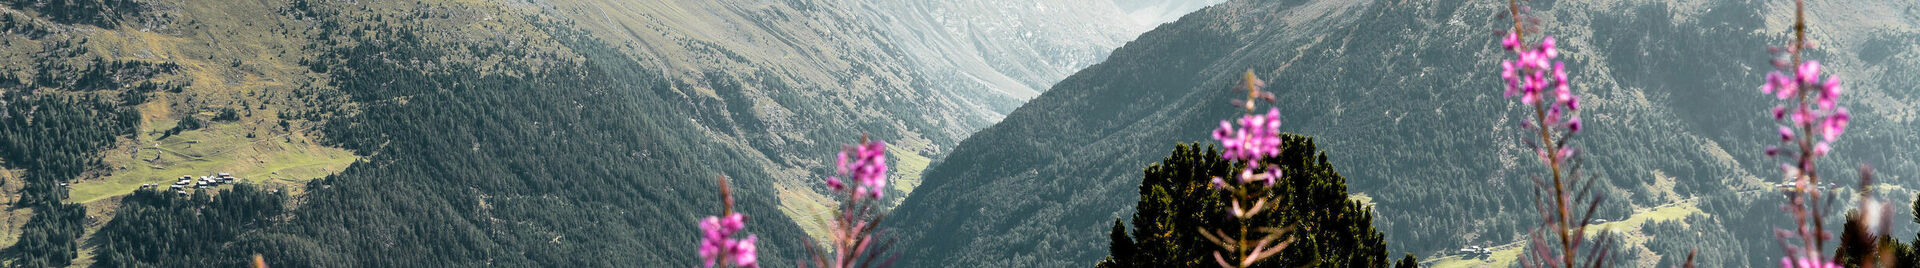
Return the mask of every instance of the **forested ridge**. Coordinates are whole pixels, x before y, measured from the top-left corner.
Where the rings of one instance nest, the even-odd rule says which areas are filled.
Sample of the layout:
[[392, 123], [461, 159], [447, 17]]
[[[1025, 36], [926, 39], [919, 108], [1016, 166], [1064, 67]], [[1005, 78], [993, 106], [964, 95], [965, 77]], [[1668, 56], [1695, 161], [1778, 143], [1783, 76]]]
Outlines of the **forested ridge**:
[[[744, 160], [737, 146], [716, 143], [687, 117], [725, 121], [682, 103], [664, 101], [680, 85], [560, 18], [540, 13], [520, 14], [491, 40], [464, 40], [474, 29], [458, 28], [459, 12], [505, 12], [455, 4], [428, 3], [357, 5], [328, 1], [293, 1], [277, 6], [277, 15], [303, 24], [284, 26], [273, 33], [308, 38], [294, 53], [301, 68], [325, 78], [293, 83], [291, 104], [276, 103], [279, 131], [316, 130], [325, 143], [366, 156], [349, 168], [291, 190], [244, 183], [225, 190], [204, 190], [181, 196], [171, 191], [141, 190], [113, 199], [112, 220], [89, 217], [85, 205], [65, 203], [65, 183], [91, 170], [108, 170], [97, 155], [142, 127], [138, 108], [157, 93], [178, 104], [183, 83], [150, 79], [180, 68], [167, 63], [103, 60], [80, 38], [52, 38], [43, 57], [50, 63], [21, 79], [1, 72], [7, 116], [0, 117], [5, 168], [20, 170], [26, 184], [15, 206], [35, 212], [17, 243], [5, 252], [10, 266], [68, 266], [85, 251], [93, 257], [76, 259], [101, 267], [194, 267], [239, 265], [256, 253], [274, 267], [397, 266], [624, 266], [633, 264], [692, 266], [695, 216], [717, 208], [712, 177], [770, 178], [755, 166], [723, 164]], [[779, 211], [769, 179], [737, 180], [739, 210], [750, 216], [769, 263], [785, 263], [806, 235]], [[268, 105], [242, 102], [224, 108], [199, 106], [149, 134], [161, 142], [175, 135], [234, 124]], [[25, 35], [46, 22], [5, 11], [7, 32]], [[102, 9], [79, 13], [74, 21], [49, 17], [52, 23], [114, 23], [105, 6], [83, 6]], [[70, 16], [67, 10], [34, 3], [31, 16]], [[250, 68], [246, 62], [235, 59], [229, 67]], [[84, 242], [80, 235], [91, 228], [99, 228]]]
[[[695, 240], [691, 229], [695, 216], [719, 201], [704, 197], [716, 187], [708, 177], [723, 175], [742, 177], [763, 176], [749, 169], [708, 164], [734, 158], [714, 149], [684, 121], [669, 120], [691, 117], [659, 100], [660, 87], [670, 86], [644, 67], [581, 33], [567, 30], [564, 22], [530, 17], [552, 41], [527, 40], [534, 45], [552, 45], [563, 49], [547, 50], [496, 43], [441, 43], [433, 40], [441, 30], [409, 23], [380, 23], [438, 19], [390, 16], [353, 7], [295, 1], [285, 13], [322, 23], [313, 47], [326, 53], [306, 61], [307, 67], [335, 78], [325, 86], [337, 89], [361, 106], [316, 115], [329, 119], [321, 129], [329, 143], [371, 156], [334, 176], [310, 182], [301, 206], [289, 212], [290, 219], [239, 237], [227, 247], [262, 254], [272, 267], [349, 265], [368, 266], [506, 265], [617, 266], [624, 263], [691, 264], [685, 244]], [[776, 210], [767, 184], [750, 182], [737, 186], [747, 192], [740, 208], [752, 217], [767, 243], [762, 251], [784, 253], [804, 235]], [[458, 60], [456, 56], [512, 59], [489, 63]], [[780, 261], [791, 254], [771, 254], [767, 261]]]

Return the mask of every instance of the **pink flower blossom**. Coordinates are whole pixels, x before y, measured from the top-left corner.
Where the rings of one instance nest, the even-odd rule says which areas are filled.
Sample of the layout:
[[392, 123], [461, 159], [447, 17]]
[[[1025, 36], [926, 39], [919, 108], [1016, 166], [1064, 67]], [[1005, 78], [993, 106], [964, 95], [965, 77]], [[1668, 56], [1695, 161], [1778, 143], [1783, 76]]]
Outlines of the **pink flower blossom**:
[[1263, 114], [1247, 114], [1237, 121], [1239, 128], [1235, 128], [1233, 124], [1223, 120], [1220, 127], [1213, 132], [1213, 137], [1221, 142], [1224, 150], [1223, 157], [1230, 159], [1246, 161], [1253, 161], [1278, 154], [1280, 150], [1279, 128], [1282, 124], [1276, 107]]
[[757, 267], [755, 261], [757, 257], [754, 243], [758, 239], [751, 235], [745, 240], [730, 238], [744, 227], [744, 218], [742, 214], [735, 213], [724, 217], [717, 217], [709, 216], [700, 221], [699, 226], [702, 230], [703, 237], [698, 252], [707, 267], [714, 267], [717, 262], [730, 261], [735, 265], [742, 267]]
[[1816, 60], [1805, 61], [1797, 70], [1796, 73], [1797, 82], [1803, 84], [1815, 84], [1819, 83], [1819, 72], [1821, 67], [1819, 62]]
[[1550, 36], [1546, 36], [1540, 45], [1540, 49], [1543, 55], [1547, 58], [1554, 58], [1558, 55], [1556, 47], [1556, 43], [1554, 38]]
[[1775, 94], [1776, 98], [1783, 100], [1796, 94], [1798, 85], [1795, 81], [1777, 71], [1767, 73], [1765, 85], [1762, 88], [1764, 94]]
[[843, 190], [845, 187], [844, 183], [836, 177], [829, 177], [826, 182], [829, 188], [829, 189], [837, 191]]
[[1792, 129], [1783, 125], [1778, 128], [1778, 132], [1781, 138], [1782, 142], [1790, 141], [1794, 138], [1794, 133]]
[[[1518, 96], [1524, 105], [1536, 105], [1543, 101], [1552, 100], [1550, 108], [1557, 110], [1564, 109], [1568, 111], [1578, 110], [1579, 102], [1571, 87], [1565, 64], [1554, 60], [1559, 54], [1553, 37], [1547, 37], [1537, 46], [1530, 48], [1519, 48], [1518, 42], [1514, 35], [1509, 35], [1507, 49], [1516, 53], [1516, 59], [1501, 61], [1501, 77], [1505, 81], [1503, 97], [1511, 98]], [[1554, 90], [1550, 94], [1547, 90]]]
[[754, 243], [758, 240], [756, 235], [750, 235], [745, 239], [735, 242], [730, 255], [734, 258], [734, 263], [742, 267], [757, 267], [757, 248]]
[[1517, 32], [1515, 33], [1510, 33], [1503, 39], [1502, 44], [1505, 49], [1509, 50], [1513, 50], [1517, 48], [1520, 44], [1520, 38]]
[[1840, 79], [1837, 77], [1831, 77], [1820, 87], [1822, 89], [1816, 99], [1821, 110], [1832, 110], [1836, 105], [1837, 100], [1843, 89], [1840, 83]]
[[1829, 142], [1833, 141], [1844, 132], [1850, 120], [1850, 114], [1843, 106], [1834, 114], [1828, 117], [1822, 124], [1822, 135], [1825, 141]]
[[[858, 185], [853, 187], [853, 195], [866, 195], [876, 199], [882, 197], [886, 186], [888, 167], [885, 162], [885, 143], [880, 141], [873, 141], [855, 145], [850, 145], [837, 155], [836, 169], [840, 174], [848, 176]], [[846, 188], [837, 178], [830, 177], [828, 181], [829, 187], [837, 191]]]

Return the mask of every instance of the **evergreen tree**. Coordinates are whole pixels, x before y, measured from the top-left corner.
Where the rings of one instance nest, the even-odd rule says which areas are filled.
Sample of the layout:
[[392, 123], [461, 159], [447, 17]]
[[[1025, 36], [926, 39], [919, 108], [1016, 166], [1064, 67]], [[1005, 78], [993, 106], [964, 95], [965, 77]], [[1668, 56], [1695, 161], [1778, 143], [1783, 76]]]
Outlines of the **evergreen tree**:
[[1419, 267], [1418, 261], [1416, 257], [1412, 254], [1408, 253], [1401, 260], [1396, 263], [1395, 268], [1415, 268]]
[[[1278, 164], [1287, 176], [1269, 192], [1270, 198], [1281, 203], [1277, 211], [1262, 213], [1253, 220], [1252, 226], [1281, 226], [1295, 229], [1290, 234], [1296, 241], [1276, 257], [1262, 261], [1255, 266], [1268, 267], [1320, 266], [1325, 267], [1385, 267], [1393, 263], [1386, 251], [1384, 236], [1372, 226], [1372, 209], [1349, 199], [1344, 179], [1315, 147], [1311, 138], [1283, 133], [1285, 153], [1263, 162]], [[1143, 180], [1139, 188], [1140, 198], [1131, 221], [1134, 228], [1130, 239], [1123, 225], [1115, 223], [1109, 255], [1097, 267], [1195, 267], [1216, 265], [1210, 255], [1214, 248], [1199, 233], [1204, 226], [1228, 226], [1226, 196], [1211, 189], [1209, 183], [1212, 177], [1229, 177], [1239, 168], [1221, 157], [1218, 150], [1180, 143], [1166, 160], [1145, 169]], [[1417, 265], [1409, 255], [1402, 265]]]

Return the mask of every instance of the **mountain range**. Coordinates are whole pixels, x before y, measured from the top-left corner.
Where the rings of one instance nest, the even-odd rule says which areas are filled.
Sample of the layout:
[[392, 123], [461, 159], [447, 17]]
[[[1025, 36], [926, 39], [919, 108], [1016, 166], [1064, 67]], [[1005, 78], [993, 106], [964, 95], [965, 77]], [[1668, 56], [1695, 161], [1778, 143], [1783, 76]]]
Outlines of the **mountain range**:
[[[0, 5], [0, 58], [0, 94], [4, 94], [7, 156], [0, 163], [9, 209], [1, 243], [11, 246], [5, 262], [28, 266], [96, 265], [221, 266], [243, 263], [245, 256], [217, 252], [257, 252], [274, 266], [573, 265], [693, 265], [697, 219], [718, 213], [715, 177], [731, 177], [770, 263], [787, 263], [820, 227], [834, 200], [822, 194], [831, 154], [865, 134], [890, 141], [899, 167], [892, 197], [910, 194], [921, 166], [1066, 75], [1104, 58], [1109, 51], [1161, 21], [1133, 20], [1117, 3], [1105, 0], [952, 2], [890, 1], [267, 1], [17, 0]], [[216, 186], [203, 190], [166, 188], [177, 178], [230, 173], [249, 187]]]
[[[1242, 72], [1250, 70], [1270, 82], [1286, 125], [1281, 130], [1311, 136], [1346, 178], [1353, 199], [1371, 203], [1392, 252], [1413, 252], [1430, 266], [1511, 266], [1526, 233], [1535, 227], [1530, 177], [1543, 172], [1516, 134], [1530, 108], [1501, 96], [1499, 61], [1512, 57], [1499, 46], [1500, 30], [1513, 27], [1504, 1], [1396, 1], [1238, 0], [1202, 9], [1140, 36], [1102, 61], [1067, 78], [992, 126], [971, 136], [927, 172], [919, 189], [897, 208], [889, 226], [901, 233], [908, 266], [1054, 267], [1091, 265], [1106, 254], [1109, 222], [1130, 216], [1144, 167], [1159, 160], [1179, 142], [1209, 141], [1208, 131], [1239, 111], [1227, 105]], [[1707, 266], [1768, 266], [1778, 245], [1769, 231], [1790, 221], [1777, 207], [1778, 162], [1760, 153], [1774, 136], [1768, 112], [1774, 101], [1757, 90], [1769, 66], [1766, 47], [1785, 43], [1793, 10], [1791, 1], [1531, 1], [1531, 15], [1543, 20], [1538, 33], [1555, 37], [1585, 107], [1581, 112], [1588, 129], [1573, 139], [1582, 150], [1585, 174], [1599, 178], [1601, 229], [1622, 234], [1623, 266], [1671, 265], [1693, 248]], [[1820, 48], [1807, 54], [1845, 78], [1855, 124], [1823, 164], [1829, 174], [1853, 174], [1858, 164], [1872, 164], [1884, 195], [1897, 205], [1912, 202], [1915, 154], [1889, 147], [1916, 143], [1912, 82], [1916, 61], [1920, 7], [1904, 2], [1808, 3], [1808, 19]], [[1495, 247], [1491, 258], [1452, 256], [1453, 250], [1470, 246]], [[1893, 237], [1911, 237], [1915, 228], [1903, 224]], [[1837, 176], [1839, 185], [1855, 184], [1854, 176]], [[1895, 219], [1912, 218], [1902, 210]]]

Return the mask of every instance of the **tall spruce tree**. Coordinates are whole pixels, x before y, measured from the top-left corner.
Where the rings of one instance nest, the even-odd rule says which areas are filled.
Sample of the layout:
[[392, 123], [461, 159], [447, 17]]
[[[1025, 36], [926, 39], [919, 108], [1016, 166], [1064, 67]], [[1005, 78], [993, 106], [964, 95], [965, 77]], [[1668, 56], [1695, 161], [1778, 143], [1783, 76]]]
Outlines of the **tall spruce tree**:
[[[1253, 226], [1277, 226], [1295, 228], [1290, 234], [1296, 241], [1276, 257], [1259, 262], [1258, 267], [1385, 267], [1395, 264], [1387, 252], [1383, 234], [1372, 225], [1372, 211], [1363, 204], [1349, 199], [1345, 180], [1315, 147], [1312, 138], [1283, 133], [1285, 150], [1281, 155], [1262, 162], [1279, 164], [1287, 176], [1269, 190], [1269, 198], [1280, 202], [1277, 211], [1259, 214], [1252, 222]], [[1110, 254], [1097, 267], [1195, 267], [1216, 265], [1211, 254], [1217, 249], [1200, 235], [1200, 228], [1210, 226], [1227, 226], [1235, 224], [1227, 215], [1227, 196], [1210, 188], [1209, 182], [1212, 177], [1229, 177], [1240, 168], [1220, 157], [1220, 151], [1191, 144], [1179, 144], [1165, 160], [1146, 168], [1139, 190], [1140, 198], [1130, 222], [1134, 228], [1130, 235], [1117, 221], [1111, 236]], [[1409, 255], [1400, 265], [1418, 265]]]

